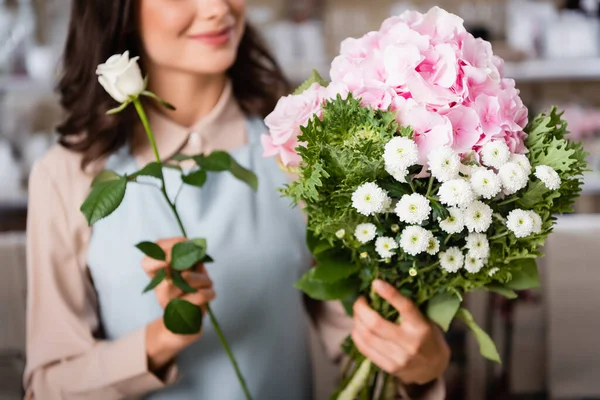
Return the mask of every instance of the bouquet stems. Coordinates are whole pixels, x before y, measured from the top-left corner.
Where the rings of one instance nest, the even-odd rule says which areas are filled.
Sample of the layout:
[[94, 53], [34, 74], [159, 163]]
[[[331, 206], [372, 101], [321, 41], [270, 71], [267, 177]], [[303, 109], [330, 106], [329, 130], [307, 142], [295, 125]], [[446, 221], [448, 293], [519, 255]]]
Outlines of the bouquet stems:
[[[249, 391], [245, 380], [240, 370], [237, 362], [223, 333], [219, 323], [214, 314], [209, 304], [206, 304], [205, 306], [213, 327], [233, 366], [238, 379], [245, 394], [246, 399], [251, 400], [252, 397]], [[133, 102], [140, 118], [151, 145], [157, 162], [162, 166], [162, 163], [154, 137], [153, 133], [150, 127], [148, 118], [138, 97]], [[177, 221], [182, 234], [187, 240], [188, 236], [184, 227], [174, 202], [170, 200], [166, 191], [165, 177], [161, 175], [161, 192], [169, 205]]]

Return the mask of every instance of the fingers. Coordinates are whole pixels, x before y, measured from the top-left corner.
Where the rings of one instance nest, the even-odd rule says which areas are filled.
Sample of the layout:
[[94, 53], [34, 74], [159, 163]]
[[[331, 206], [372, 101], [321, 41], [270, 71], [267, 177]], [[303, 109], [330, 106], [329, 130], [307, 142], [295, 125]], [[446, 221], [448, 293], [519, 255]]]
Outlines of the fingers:
[[178, 238], [173, 238], [161, 239], [156, 242], [157, 245], [163, 249], [163, 250], [166, 254], [167, 258], [166, 262], [170, 265], [172, 249], [175, 245], [179, 243], [186, 242], [188, 239], [181, 237], [176, 237]]
[[373, 283], [373, 287], [377, 294], [387, 301], [399, 312], [402, 319], [402, 323], [406, 326], [421, 331], [428, 328], [428, 325], [426, 320], [416, 305], [409, 299], [400, 294], [396, 289], [387, 283], [381, 280], [375, 280]]
[[374, 335], [380, 338], [396, 342], [401, 342], [402, 338], [399, 333], [400, 331], [399, 326], [383, 318], [375, 311], [371, 309], [364, 298], [361, 298], [356, 301], [353, 308], [355, 319], [355, 324], [359, 324], [363, 325], [365, 329], [369, 331]]
[[195, 293], [188, 294], [181, 297], [183, 299], [193, 304], [198, 306], [202, 306], [214, 300], [216, 296], [214, 289], [210, 288], [200, 289]]
[[212, 280], [208, 277], [209, 276], [205, 273], [190, 271], [186, 271], [181, 274], [186, 281], [192, 288], [197, 289], [212, 288], [213, 284]]
[[397, 375], [398, 371], [408, 364], [408, 358], [400, 347], [391, 342], [387, 341], [376, 336], [361, 324], [357, 324], [352, 332], [352, 338], [359, 351], [376, 365], [388, 373], [393, 375]]
[[148, 276], [152, 278], [158, 271], [167, 267], [168, 263], [164, 261], [156, 260], [146, 256], [146, 257], [143, 258], [142, 263], [142, 267], [144, 270], [148, 275]]

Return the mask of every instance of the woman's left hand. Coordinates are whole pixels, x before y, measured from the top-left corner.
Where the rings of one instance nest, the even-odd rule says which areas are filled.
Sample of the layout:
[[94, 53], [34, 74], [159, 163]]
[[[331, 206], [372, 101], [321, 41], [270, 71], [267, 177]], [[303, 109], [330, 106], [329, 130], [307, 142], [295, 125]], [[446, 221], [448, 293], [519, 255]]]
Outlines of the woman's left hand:
[[384, 371], [400, 378], [405, 384], [413, 384], [424, 385], [442, 376], [448, 366], [450, 358], [450, 350], [441, 330], [426, 318], [422, 314], [413, 302], [400, 294], [395, 288], [380, 280], [376, 280], [372, 285], [376, 293], [391, 304], [402, 316], [401, 324], [396, 324], [384, 319], [375, 311], [371, 309], [364, 298], [359, 299], [354, 306], [354, 328], [352, 332], [352, 338], [359, 351]]

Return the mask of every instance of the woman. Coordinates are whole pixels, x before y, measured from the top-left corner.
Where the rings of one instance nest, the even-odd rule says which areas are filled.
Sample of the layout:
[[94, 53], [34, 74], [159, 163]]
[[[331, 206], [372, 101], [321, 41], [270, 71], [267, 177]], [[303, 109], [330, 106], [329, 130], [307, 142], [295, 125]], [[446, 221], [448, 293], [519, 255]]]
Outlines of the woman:
[[[162, 309], [173, 297], [182, 297], [197, 305], [212, 303], [255, 399], [307, 399], [311, 397], [310, 366], [307, 348], [307, 326], [300, 293], [291, 286], [312, 263], [305, 247], [303, 219], [275, 190], [287, 180], [274, 161], [262, 158], [258, 138], [265, 131], [261, 121], [288, 87], [278, 67], [245, 21], [245, 0], [74, 0], [60, 91], [67, 118], [59, 128], [60, 143], [36, 164], [30, 179], [30, 208], [28, 244], [29, 299], [28, 304], [28, 364], [24, 380], [28, 396], [40, 399], [113, 399], [146, 396], [158, 399], [204, 399], [235, 400], [244, 398], [231, 366], [208, 322], [199, 335], [181, 336], [170, 333], [162, 323]], [[160, 240], [166, 252], [177, 242], [177, 226], [157, 191], [142, 185], [130, 186], [121, 208], [90, 230], [79, 210], [95, 172], [104, 168], [130, 174], [152, 160], [152, 153], [132, 108], [115, 116], [104, 115], [115, 104], [96, 81], [95, 68], [111, 55], [128, 50], [132, 56], [140, 55], [150, 90], [178, 107], [169, 112], [147, 105], [160, 153], [166, 159], [179, 152], [194, 154], [221, 149], [232, 152], [238, 161], [258, 174], [261, 188], [257, 194], [227, 175], [211, 175], [204, 189], [184, 188], [177, 203], [190, 236], [206, 237], [215, 263], [206, 269], [202, 266], [186, 277], [197, 293], [184, 295], [165, 281], [154, 290], [156, 296], [139, 294], [154, 273], [167, 265], [143, 258], [133, 245], [143, 240]], [[383, 283], [374, 288], [405, 315], [403, 326], [390, 324], [369, 308], [364, 298], [356, 302], [353, 322], [335, 304], [324, 304], [310, 312], [332, 357], [339, 357], [339, 343], [350, 331], [360, 350], [380, 367], [399, 376], [416, 393], [427, 393], [436, 400], [444, 397], [439, 379], [448, 364], [449, 351], [441, 333], [425, 320], [412, 303]], [[178, 177], [165, 170], [169, 192], [177, 190]]]

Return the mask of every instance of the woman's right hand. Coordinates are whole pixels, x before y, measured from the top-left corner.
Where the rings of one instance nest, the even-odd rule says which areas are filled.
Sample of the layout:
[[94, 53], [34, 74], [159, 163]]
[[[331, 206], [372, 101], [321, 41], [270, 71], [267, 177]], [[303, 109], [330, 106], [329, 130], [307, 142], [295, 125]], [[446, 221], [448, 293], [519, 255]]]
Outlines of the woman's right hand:
[[[151, 370], [156, 371], [169, 364], [178, 353], [186, 347], [199, 339], [203, 331], [193, 335], [178, 335], [171, 332], [164, 325], [163, 318], [159, 318], [148, 325], [146, 331], [146, 349]], [[181, 298], [195, 305], [202, 307], [215, 298], [215, 294], [212, 283], [203, 266], [199, 265], [195, 269], [183, 272], [182, 276], [192, 288], [197, 289], [196, 293], [185, 294], [168, 279], [163, 280], [154, 290], [160, 305], [165, 308], [169, 302], [175, 298]], [[178, 243], [186, 241], [184, 237], [159, 240], [157, 243], [167, 255], [167, 261], [160, 261], [145, 257], [142, 262], [142, 267], [151, 279], [160, 269], [170, 268], [170, 257], [172, 248]]]

